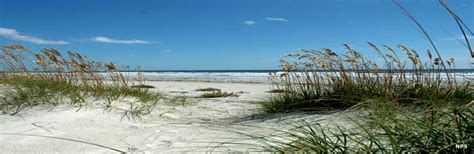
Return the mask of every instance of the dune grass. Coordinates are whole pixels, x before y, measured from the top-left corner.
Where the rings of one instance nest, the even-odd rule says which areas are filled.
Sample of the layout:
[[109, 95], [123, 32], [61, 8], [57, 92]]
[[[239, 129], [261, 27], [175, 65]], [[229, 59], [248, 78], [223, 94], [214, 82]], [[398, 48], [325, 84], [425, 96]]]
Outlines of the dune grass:
[[160, 93], [155, 93], [143, 88], [130, 88], [134, 83], [128, 77], [117, 71], [119, 69], [115, 64], [89, 60], [84, 56], [76, 52], [67, 52], [67, 56], [65, 56], [55, 49], [44, 49], [39, 52], [34, 52], [18, 45], [4, 45], [0, 47], [3, 53], [0, 56], [0, 83], [4, 89], [0, 94], [0, 107], [3, 113], [11, 114], [15, 114], [24, 109], [30, 107], [37, 105], [57, 105], [66, 103], [76, 106], [81, 107], [95, 100], [101, 101], [103, 106], [110, 110], [113, 106], [112, 103], [125, 98], [136, 98], [129, 103], [130, 107], [124, 114], [135, 116], [150, 113], [152, 109], [160, 100], [164, 98]]
[[141, 84], [137, 85], [129, 86], [132, 88], [157, 88], [155, 87], [150, 85]]
[[446, 72], [440, 65], [441, 60], [433, 57], [428, 50], [426, 59], [421, 58], [416, 51], [401, 45], [397, 46], [406, 54], [402, 58], [394, 49], [384, 46], [388, 53], [383, 53], [375, 44], [369, 43], [384, 61], [383, 67], [346, 45], [346, 53], [338, 54], [329, 49], [315, 50], [304, 50], [299, 53], [289, 55], [282, 60], [282, 67], [286, 72], [280, 75], [272, 74], [273, 87], [277, 89], [285, 89], [284, 93], [276, 93], [266, 100], [262, 102], [264, 110], [269, 113], [289, 112], [311, 110], [338, 110], [355, 109], [370, 113], [366, 116], [360, 117], [351, 117], [351, 126], [335, 124], [331, 126], [322, 126], [317, 123], [296, 123], [295, 127], [300, 129], [283, 132], [284, 136], [278, 136], [278, 140], [268, 136], [259, 136], [255, 134], [246, 135], [265, 143], [265, 147], [271, 151], [290, 152], [298, 151], [337, 152], [358, 152], [362, 151], [383, 152], [468, 152], [473, 149], [474, 141], [473, 105], [474, 91], [471, 79], [462, 78], [453, 73], [455, 62], [451, 59], [445, 62], [449, 68]]
[[424, 62], [417, 52], [402, 45], [397, 46], [406, 54], [403, 58], [394, 49], [384, 45], [385, 53], [374, 44], [369, 43], [384, 61], [378, 64], [372, 59], [363, 55], [346, 45], [346, 53], [337, 53], [329, 49], [313, 50], [303, 50], [298, 53], [290, 54], [281, 61], [281, 67], [286, 72], [280, 75], [272, 74], [273, 82], [276, 89], [282, 89], [287, 92], [275, 95], [262, 103], [267, 112], [282, 112], [305, 109], [316, 109], [323, 107], [336, 109], [345, 108], [358, 104], [367, 100], [389, 101], [397, 105], [414, 104], [434, 105], [449, 102], [454, 102], [464, 104], [469, 103], [474, 97], [471, 81], [467, 80], [457, 81], [458, 77], [453, 73], [455, 63], [453, 59], [446, 61], [448, 68], [447, 72], [439, 65], [443, 62], [436, 58], [428, 51]]
[[343, 125], [334, 122], [327, 125], [322, 125], [318, 123], [303, 121], [294, 123], [294, 129], [290, 130], [276, 130], [281, 135], [277, 136], [266, 136], [255, 134], [245, 134], [254, 139], [261, 141], [266, 149], [270, 151], [281, 152], [334, 152], [338, 153], [355, 152], [376, 152], [389, 153], [420, 152], [441, 153], [450, 152], [471, 153], [474, 143], [473, 132], [474, 123], [472, 120], [474, 111], [474, 107], [472, 103], [454, 107], [448, 107], [443, 109], [435, 108], [414, 112], [409, 112], [405, 109], [398, 108], [394, 108], [391, 103], [384, 103], [385, 107], [379, 106], [380, 108], [370, 114], [359, 117], [348, 117], [350, 122]]
[[202, 98], [211, 98], [226, 97], [235, 97], [239, 95], [232, 93], [234, 92], [227, 92], [223, 91], [225, 92], [219, 91], [214, 91], [210, 92], [206, 92], [202, 94], [201, 95]]
[[270, 93], [284, 93], [287, 91], [284, 89], [270, 89], [272, 90], [266, 92]]
[[[432, 38], [419, 21], [397, 0], [393, 0], [394, 4], [411, 20], [416, 24], [417, 28], [421, 30], [433, 49], [434, 53], [429, 50], [425, 52], [426, 56], [420, 56], [419, 52], [402, 45], [396, 46], [404, 54], [400, 54], [395, 49], [387, 45], [383, 45], [382, 49], [371, 42], [367, 42], [381, 61], [377, 61], [372, 57], [367, 57], [344, 43], [345, 53], [337, 53], [330, 49], [325, 48], [318, 50], [303, 50], [299, 53], [289, 54], [280, 61], [282, 70], [286, 72], [278, 76], [273, 73], [272, 80], [277, 89], [286, 89], [286, 93], [271, 98], [262, 104], [268, 112], [282, 112], [296, 109], [326, 106], [333, 108], [345, 108], [368, 100], [389, 101], [397, 105], [411, 104], [434, 105], [440, 105], [453, 103], [460, 104], [469, 103], [474, 97], [472, 79], [455, 75], [455, 61], [452, 57], [447, 60], [442, 56]], [[474, 54], [468, 36], [474, 35], [470, 29], [453, 10], [445, 0], [439, 0], [440, 4], [455, 21], [465, 40], [457, 40], [462, 43], [474, 59]]]
[[[428, 50], [421, 56], [420, 52], [399, 44], [396, 49], [384, 44], [381, 48], [372, 43], [368, 43], [378, 55], [381, 61], [377, 61], [372, 57], [365, 56], [344, 43], [345, 52], [341, 53], [325, 48], [318, 50], [303, 50], [297, 53], [287, 55], [280, 61], [283, 74], [272, 74], [271, 78], [275, 89], [284, 89], [286, 92], [273, 95], [262, 103], [264, 110], [268, 113], [273, 113], [312, 110], [332, 110], [337, 109], [350, 110], [355, 109], [367, 114], [360, 117], [347, 117], [351, 121], [343, 125], [335, 123], [331, 126], [323, 126], [318, 123], [295, 123], [296, 130], [282, 131], [284, 135], [276, 137], [245, 133], [252, 138], [263, 142], [266, 148], [272, 151], [287, 152], [383, 152], [399, 153], [404, 152], [450, 152], [471, 153], [474, 147], [474, 129], [473, 114], [474, 92], [472, 79], [459, 76], [455, 73], [455, 60], [451, 58], [447, 59], [441, 56], [435, 44], [423, 27], [409, 11], [399, 2], [394, 0], [395, 4], [420, 28], [434, 50], [434, 54]], [[441, 4], [455, 20], [463, 35], [466, 48], [472, 56], [473, 51], [467, 38], [469, 29], [447, 4], [445, 0], [439, 0]]]
[[425, 63], [415, 50], [409, 49], [402, 45], [398, 46], [405, 53], [405, 57], [399, 56], [396, 51], [388, 46], [384, 46], [388, 52], [384, 53], [374, 45], [369, 43], [385, 62], [382, 70], [377, 63], [346, 45], [347, 54], [337, 54], [330, 49], [314, 50], [305, 50], [296, 54], [291, 54], [280, 62], [286, 72], [278, 76], [273, 74], [273, 84], [276, 89], [285, 89], [284, 93], [276, 93], [266, 100], [262, 102], [264, 110], [269, 113], [289, 112], [311, 110], [341, 110], [354, 109], [370, 113], [361, 117], [350, 117], [351, 123], [342, 125], [322, 126], [317, 123], [296, 123], [295, 127], [300, 129], [285, 131], [276, 139], [270, 136], [261, 136], [254, 134], [247, 135], [264, 143], [264, 147], [271, 151], [288, 152], [306, 152], [310, 151], [323, 152], [359, 152], [363, 151], [400, 153], [401, 152], [461, 152], [468, 153], [473, 149], [474, 141], [473, 103], [474, 95], [472, 80], [456, 76], [453, 72], [455, 62], [451, 59], [445, 62], [449, 68], [446, 72], [440, 65], [442, 61], [432, 57], [428, 50]]

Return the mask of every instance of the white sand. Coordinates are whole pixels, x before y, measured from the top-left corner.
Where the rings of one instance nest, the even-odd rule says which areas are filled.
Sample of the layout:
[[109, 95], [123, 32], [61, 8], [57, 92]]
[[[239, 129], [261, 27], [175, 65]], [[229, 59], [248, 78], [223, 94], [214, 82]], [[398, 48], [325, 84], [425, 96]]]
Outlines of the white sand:
[[[177, 96], [182, 95], [191, 97], [184, 106], [179, 105], [159, 104], [152, 113], [139, 119], [129, 119], [122, 117], [123, 112], [116, 110], [109, 112], [104, 112], [103, 108], [93, 107], [86, 107], [76, 112], [77, 108], [65, 105], [53, 107], [40, 106], [25, 110], [14, 116], [6, 115], [0, 115], [0, 153], [35, 153], [94, 152], [114, 152], [113, 149], [128, 152], [174, 152], [245, 151], [258, 151], [258, 142], [251, 140], [246, 137], [235, 132], [251, 132], [261, 134], [273, 134], [278, 130], [286, 130], [294, 127], [290, 124], [301, 119], [316, 121], [322, 119], [321, 123], [325, 123], [344, 120], [334, 114], [313, 114], [309, 115], [301, 114], [258, 116], [260, 106], [257, 101], [267, 98], [270, 94], [265, 91], [270, 90], [270, 84], [231, 83], [193, 82], [155, 81], [146, 83], [155, 86], [158, 91]], [[209, 87], [219, 88], [225, 91], [238, 93], [239, 97], [215, 98], [195, 98], [203, 92], [194, 91], [199, 88], [206, 88]]]

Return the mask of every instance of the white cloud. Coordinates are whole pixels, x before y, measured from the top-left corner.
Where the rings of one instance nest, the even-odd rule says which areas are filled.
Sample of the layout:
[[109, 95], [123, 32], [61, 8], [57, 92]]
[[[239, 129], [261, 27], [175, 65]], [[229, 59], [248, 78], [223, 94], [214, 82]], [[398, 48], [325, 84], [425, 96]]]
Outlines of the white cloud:
[[45, 44], [58, 45], [69, 44], [69, 42], [63, 41], [47, 40], [33, 36], [30, 36], [21, 34], [17, 31], [15, 29], [3, 28], [0, 27], [0, 36], [4, 37], [8, 39], [15, 40], [23, 41], [38, 44]]
[[157, 43], [155, 42], [140, 40], [132, 39], [134, 40], [125, 40], [113, 39], [101, 36], [96, 37], [92, 38], [93, 41], [103, 43], [107, 43], [124, 44], [148, 44]]
[[264, 19], [264, 20], [271, 21], [286, 22], [288, 22], [288, 20], [284, 18], [274, 17], [267, 17], [265, 18]]
[[256, 22], [252, 20], [247, 20], [243, 22], [244, 24], [249, 25], [254, 25]]

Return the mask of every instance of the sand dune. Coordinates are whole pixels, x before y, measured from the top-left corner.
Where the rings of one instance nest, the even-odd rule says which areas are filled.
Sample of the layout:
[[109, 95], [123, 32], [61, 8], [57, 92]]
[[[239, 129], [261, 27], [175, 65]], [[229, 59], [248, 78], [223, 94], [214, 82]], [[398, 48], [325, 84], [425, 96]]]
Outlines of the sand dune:
[[[256, 102], [269, 96], [270, 84], [233, 83], [191, 82], [157, 81], [146, 82], [158, 88], [153, 89], [170, 95], [185, 96], [190, 97], [185, 105], [168, 104], [164, 103], [157, 106], [153, 112], [140, 118], [130, 119], [123, 117], [123, 111], [117, 110], [106, 112], [99, 106], [88, 106], [81, 109], [65, 105], [53, 107], [45, 106], [39, 106], [23, 111], [16, 115], [0, 115], [0, 149], [4, 152], [30, 153], [35, 152], [46, 153], [55, 152], [59, 153], [70, 152], [112, 152], [116, 151], [129, 152], [168, 152], [177, 151], [181, 152], [238, 151], [261, 151], [258, 142], [236, 132], [248, 132], [271, 135], [278, 130], [285, 130], [293, 128], [292, 123], [301, 119], [310, 120], [322, 120], [321, 123], [328, 123], [340, 117], [333, 114], [308, 114], [298, 113], [286, 115], [260, 115], [260, 105]], [[194, 90], [208, 87], [220, 88], [224, 91], [237, 93], [239, 97], [213, 98], [201, 98], [197, 97], [202, 93]]]

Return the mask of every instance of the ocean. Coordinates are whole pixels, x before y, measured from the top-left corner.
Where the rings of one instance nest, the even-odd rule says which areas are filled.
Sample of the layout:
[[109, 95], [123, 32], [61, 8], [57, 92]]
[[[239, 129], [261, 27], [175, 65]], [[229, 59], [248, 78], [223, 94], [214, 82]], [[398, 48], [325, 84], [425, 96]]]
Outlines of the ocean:
[[[141, 73], [142, 78], [149, 81], [189, 81], [210, 82], [251, 83], [269, 83], [269, 73], [275, 73], [278, 75], [285, 73], [280, 70], [170, 70], [144, 70], [139, 72], [135, 71], [125, 71], [122, 73], [136, 77]], [[474, 80], [474, 69], [458, 69], [450, 74], [455, 74], [457, 79], [462, 80]], [[441, 78], [445, 79], [446, 75], [442, 73]], [[328, 73], [328, 70], [323, 72]], [[385, 70], [381, 70], [382, 73]]]

